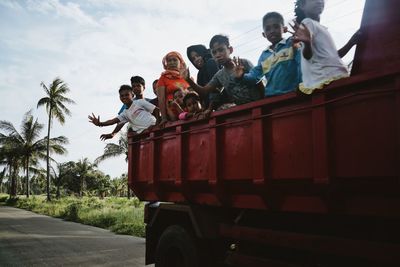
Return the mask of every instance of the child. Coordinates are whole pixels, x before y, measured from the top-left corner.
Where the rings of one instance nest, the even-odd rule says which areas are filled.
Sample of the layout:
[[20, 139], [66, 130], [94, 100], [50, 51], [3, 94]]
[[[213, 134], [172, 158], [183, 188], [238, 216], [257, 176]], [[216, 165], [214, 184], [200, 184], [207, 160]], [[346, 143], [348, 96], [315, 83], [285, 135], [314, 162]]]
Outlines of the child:
[[268, 49], [264, 50], [259, 58], [257, 66], [251, 69], [249, 73], [245, 74], [243, 68], [239, 60], [239, 66], [236, 67], [236, 78], [240, 80], [241, 79], [249, 84], [255, 84], [261, 80], [264, 75], [266, 77], [267, 83], [264, 90], [264, 96], [273, 96], [291, 92], [297, 89], [301, 81], [301, 75], [300, 64], [301, 56], [299, 48], [294, 47], [292, 38], [285, 39], [282, 37], [283, 33], [287, 32], [287, 27], [284, 26], [284, 18], [280, 13], [274, 12], [269, 12], [262, 18], [263, 31], [263, 35], [271, 44]]
[[156, 88], [157, 88], [158, 79], [157, 79], [153, 81], [152, 85], [153, 93], [157, 96], [149, 101], [149, 102], [158, 107], [158, 103], [157, 92]]
[[176, 89], [173, 93], [173, 100], [169, 100], [167, 104], [167, 114], [169, 118], [174, 121], [177, 120], [178, 120], [180, 112], [181, 113], [182, 113], [185, 106], [184, 107], [184, 102], [183, 100], [186, 94], [186, 91], [180, 88], [178, 89]]
[[331, 36], [325, 27], [320, 24], [320, 16], [324, 8], [325, 0], [297, 0], [295, 6], [296, 21], [294, 26], [292, 26], [295, 31], [294, 36], [294, 41], [303, 42], [301, 63], [302, 79], [303, 81], [298, 88], [305, 94], [310, 94], [316, 89], [321, 89], [326, 85], [336, 80], [349, 76], [349, 72], [346, 66], [341, 59], [358, 41], [359, 33], [356, 33], [351, 39], [341, 50], [337, 51], [335, 45]]
[[[213, 77], [208, 84], [203, 87], [195, 83], [190, 78], [188, 70], [187, 69], [184, 76], [186, 80], [195, 91], [202, 94], [214, 91], [218, 92], [216, 88], [224, 88], [222, 99], [222, 103], [217, 104], [230, 103], [234, 103], [237, 105], [244, 104], [261, 98], [258, 86], [250, 86], [240, 81], [236, 81], [235, 76], [235, 63], [231, 57], [233, 49], [229, 42], [229, 38], [224, 35], [215, 35], [210, 42], [210, 47], [212, 55], [217, 64], [224, 66]], [[244, 68], [244, 72], [248, 72], [253, 66], [249, 60], [242, 59], [242, 63]]]
[[161, 126], [167, 121], [172, 121], [177, 120], [177, 117], [169, 117], [168, 106], [168, 102], [173, 100], [173, 92], [177, 89], [182, 89], [187, 92], [189, 85], [181, 76], [182, 71], [186, 69], [186, 65], [181, 55], [177, 52], [174, 51], [169, 53], [164, 57], [162, 61], [165, 71], [161, 75], [157, 84], [157, 90], [158, 102], [162, 117]]
[[150, 99], [145, 98], [144, 96], [145, 84], [145, 80], [140, 76], [132, 76], [130, 80], [132, 89], [134, 94], [134, 100], [140, 99], [144, 99], [150, 102]]
[[[143, 99], [133, 100], [133, 94], [131, 86], [127, 85], [122, 85], [119, 90], [120, 99], [122, 103], [128, 107], [122, 113], [115, 118], [102, 122], [100, 120], [100, 116], [96, 117], [92, 112], [92, 116], [88, 116], [90, 122], [97, 126], [107, 126], [115, 124], [130, 122], [133, 132], [140, 133], [152, 126], [156, 124], [157, 119], [159, 112], [158, 108], [153, 105], [147, 101]], [[117, 132], [114, 130], [111, 134], [107, 134], [112, 138]]]
[[[187, 48], [187, 56], [191, 62], [198, 70], [197, 77], [196, 81], [199, 86], [205, 86], [211, 79], [219, 69], [218, 65], [212, 58], [210, 51], [203, 45], [193, 45]], [[210, 99], [212, 100], [214, 96], [212, 93], [200, 96], [201, 98], [201, 102], [204, 107], [209, 107]]]
[[[143, 99], [150, 101], [147, 99], [145, 99], [143, 93], [145, 89], [145, 80], [140, 76], [132, 76], [130, 79], [132, 91], [134, 95], [134, 100]], [[115, 133], [113, 134], [105, 134], [101, 135], [100, 139], [104, 141], [105, 140], [113, 138], [113, 136], [121, 130], [125, 124], [126, 123], [118, 123], [112, 133]], [[125, 104], [124, 103], [118, 113], [119, 116], [125, 109], [129, 108]], [[132, 131], [131, 127], [128, 127], [128, 131]]]
[[200, 99], [199, 95], [195, 92], [188, 92], [183, 99], [183, 103], [185, 106], [187, 111], [185, 111], [179, 114], [179, 119], [182, 120], [186, 120], [191, 118], [196, 115], [200, 115], [202, 111], [201, 105], [200, 103]]

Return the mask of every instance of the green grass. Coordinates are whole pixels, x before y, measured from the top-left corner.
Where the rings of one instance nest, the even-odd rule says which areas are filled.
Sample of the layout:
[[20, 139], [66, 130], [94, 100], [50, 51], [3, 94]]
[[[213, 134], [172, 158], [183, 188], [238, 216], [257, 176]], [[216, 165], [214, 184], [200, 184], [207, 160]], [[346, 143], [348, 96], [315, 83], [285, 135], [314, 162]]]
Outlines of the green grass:
[[144, 237], [145, 233], [145, 226], [143, 220], [144, 213], [143, 204], [136, 198], [126, 199], [128, 198], [119, 198], [113, 197], [104, 199], [100, 199], [95, 197], [85, 197], [81, 198], [71, 197], [65, 197], [58, 200], [54, 198], [51, 202], [47, 202], [45, 196], [32, 196], [28, 198], [21, 196], [14, 199], [9, 199], [7, 195], [0, 195], [0, 203], [3, 202], [9, 205], [54, 217], [62, 218], [66, 220], [72, 221], [107, 229], [119, 234], [124, 234]]

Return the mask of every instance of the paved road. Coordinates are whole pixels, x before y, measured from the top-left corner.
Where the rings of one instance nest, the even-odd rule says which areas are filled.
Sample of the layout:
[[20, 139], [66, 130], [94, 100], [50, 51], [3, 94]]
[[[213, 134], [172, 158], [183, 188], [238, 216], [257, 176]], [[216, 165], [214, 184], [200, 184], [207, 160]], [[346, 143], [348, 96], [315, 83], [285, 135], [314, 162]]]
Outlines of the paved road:
[[144, 266], [145, 243], [144, 239], [130, 236], [118, 235], [112, 233], [107, 230], [61, 220], [10, 207], [0, 206], [0, 266], [127, 266], [140, 267]]

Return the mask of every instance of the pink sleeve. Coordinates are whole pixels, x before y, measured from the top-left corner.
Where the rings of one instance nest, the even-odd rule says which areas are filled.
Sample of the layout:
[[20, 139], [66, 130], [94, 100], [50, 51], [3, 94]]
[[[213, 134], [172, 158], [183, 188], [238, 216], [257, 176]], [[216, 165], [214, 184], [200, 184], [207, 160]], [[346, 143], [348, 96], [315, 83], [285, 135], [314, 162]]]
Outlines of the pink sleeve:
[[181, 120], [185, 120], [186, 118], [186, 114], [187, 116], [188, 112], [183, 112], [179, 114], [179, 119]]

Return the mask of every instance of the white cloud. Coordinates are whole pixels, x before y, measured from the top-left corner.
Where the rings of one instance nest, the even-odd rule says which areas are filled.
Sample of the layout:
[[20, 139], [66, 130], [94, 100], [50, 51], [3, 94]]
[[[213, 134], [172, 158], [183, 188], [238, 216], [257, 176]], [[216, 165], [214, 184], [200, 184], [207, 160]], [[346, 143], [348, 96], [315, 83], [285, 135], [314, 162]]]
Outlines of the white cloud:
[[67, 2], [64, 6], [59, 0], [48, 0], [44, 1], [40, 0], [27, 0], [27, 6], [28, 10], [35, 11], [42, 13], [47, 15], [54, 14], [60, 17], [67, 18], [75, 21], [80, 24], [84, 25], [88, 25], [95, 26], [97, 25], [95, 21], [88, 15], [83, 12], [79, 4], [71, 2]]

